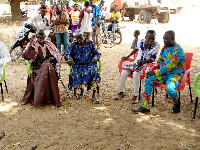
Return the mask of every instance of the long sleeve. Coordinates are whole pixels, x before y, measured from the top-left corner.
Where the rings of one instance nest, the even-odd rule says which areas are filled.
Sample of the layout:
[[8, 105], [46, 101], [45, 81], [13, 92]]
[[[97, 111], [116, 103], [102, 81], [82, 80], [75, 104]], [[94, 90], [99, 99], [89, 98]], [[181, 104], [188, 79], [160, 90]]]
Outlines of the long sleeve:
[[[181, 47], [179, 46], [175, 46], [177, 47], [171, 47], [168, 54], [167, 54], [166, 58], [163, 59], [165, 60], [160, 59], [164, 56], [162, 56], [163, 54], [161, 50], [161, 55], [159, 57], [159, 63], [160, 69], [156, 70], [155, 75], [156, 73], [156, 76], [164, 75], [165, 74], [169, 74], [171, 73], [173, 69], [177, 69], [176, 73], [183, 73], [183, 70], [184, 66], [182, 67], [180, 67], [179, 63], [184, 63], [181, 61], [185, 61], [186, 57], [185, 59], [185, 53]], [[172, 49], [174, 49], [172, 53], [171, 54]], [[173, 73], [175, 73], [174, 71]]]
[[74, 45], [74, 43], [72, 43], [68, 48], [65, 54], [64, 59], [67, 61], [71, 56], [72, 58], [71, 54], [72, 56], [72, 52]]
[[0, 42], [0, 65], [1, 65], [5, 62], [7, 62], [11, 61], [10, 53], [9, 53], [7, 48], [5, 44], [2, 42]]
[[92, 52], [93, 57], [95, 57], [100, 58], [101, 54], [97, 49], [92, 41], [91, 40]]
[[30, 42], [29, 42], [26, 47], [25, 50], [25, 51], [22, 55], [23, 58], [29, 60], [30, 60], [34, 57], [36, 53], [33, 47], [31, 45], [30, 47]]

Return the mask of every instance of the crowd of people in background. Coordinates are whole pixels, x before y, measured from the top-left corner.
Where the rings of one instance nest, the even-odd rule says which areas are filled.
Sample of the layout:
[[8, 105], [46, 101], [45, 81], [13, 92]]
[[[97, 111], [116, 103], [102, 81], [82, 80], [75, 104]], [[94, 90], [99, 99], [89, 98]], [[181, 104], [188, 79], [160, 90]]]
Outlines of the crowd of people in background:
[[[64, 50], [66, 53], [67, 48], [71, 42], [75, 40], [74, 36], [75, 32], [75, 30], [80, 29], [84, 30], [83, 31], [84, 37], [88, 40], [92, 39], [93, 42], [99, 51], [100, 48], [99, 39], [98, 37], [102, 32], [106, 30], [105, 27], [105, 20], [106, 12], [107, 8], [104, 6], [105, 0], [101, 0], [99, 5], [97, 6], [93, 0], [85, 1], [83, 9], [78, 3], [76, 3], [71, 7], [70, 8], [69, 1], [64, 2], [60, 1], [54, 2], [53, 6], [52, 7], [48, 6], [45, 2], [45, 0], [41, 0], [40, 3], [41, 6], [37, 9], [38, 14], [30, 18], [27, 22], [33, 24], [37, 29], [44, 29], [45, 31], [46, 38], [49, 37], [53, 43], [57, 46], [58, 49], [61, 53], [61, 47], [62, 43], [64, 46]], [[109, 30], [113, 30], [114, 30], [115, 26], [119, 23], [119, 13], [114, 11], [114, 12], [111, 16], [112, 20], [110, 21], [112, 22], [109, 26]], [[53, 31], [54, 36], [53, 37], [51, 32], [52, 31]], [[118, 10], [117, 5], [116, 7], [117, 8], [113, 10]], [[49, 30], [50, 28], [53, 30]], [[113, 29], [112, 28], [113, 25]]]

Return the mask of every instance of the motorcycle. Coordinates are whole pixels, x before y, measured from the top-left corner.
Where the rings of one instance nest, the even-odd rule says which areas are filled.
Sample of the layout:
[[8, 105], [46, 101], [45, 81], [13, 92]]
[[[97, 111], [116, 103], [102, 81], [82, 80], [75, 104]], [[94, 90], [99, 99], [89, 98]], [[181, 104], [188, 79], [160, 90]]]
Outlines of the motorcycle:
[[111, 48], [115, 46], [115, 44], [121, 44], [122, 40], [122, 35], [121, 28], [124, 28], [122, 27], [117, 27], [115, 30], [115, 32], [109, 31], [107, 31], [108, 27], [108, 25], [106, 25], [105, 30], [106, 31], [103, 31], [100, 38], [100, 42], [104, 45], [105, 48]]
[[15, 37], [17, 40], [11, 47], [10, 53], [11, 57], [11, 61], [16, 61], [22, 54], [25, 49], [25, 48], [29, 41], [30, 42], [29, 36], [28, 38], [30, 32], [33, 33], [34, 33], [34, 29], [31, 25], [24, 22], [23, 22], [20, 24], [24, 27], [23, 28], [19, 33], [17, 33]]

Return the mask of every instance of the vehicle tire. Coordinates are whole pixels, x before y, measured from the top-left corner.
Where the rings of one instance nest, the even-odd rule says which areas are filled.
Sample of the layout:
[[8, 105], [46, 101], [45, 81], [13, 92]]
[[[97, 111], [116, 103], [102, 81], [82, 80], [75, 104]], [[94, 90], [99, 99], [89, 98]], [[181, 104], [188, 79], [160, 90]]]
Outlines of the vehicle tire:
[[150, 11], [145, 10], [141, 10], [138, 17], [138, 21], [141, 23], [150, 23], [152, 18], [152, 12]]
[[130, 15], [132, 16], [129, 16], [130, 21], [136, 20], [135, 19], [135, 15]]
[[23, 51], [21, 47], [19, 46], [16, 47], [10, 50], [11, 61], [15, 61], [21, 56]]
[[122, 40], [122, 33], [120, 32], [115, 32], [115, 44], [121, 44]]
[[168, 23], [170, 19], [169, 17], [169, 13], [160, 13], [158, 20], [159, 23]]

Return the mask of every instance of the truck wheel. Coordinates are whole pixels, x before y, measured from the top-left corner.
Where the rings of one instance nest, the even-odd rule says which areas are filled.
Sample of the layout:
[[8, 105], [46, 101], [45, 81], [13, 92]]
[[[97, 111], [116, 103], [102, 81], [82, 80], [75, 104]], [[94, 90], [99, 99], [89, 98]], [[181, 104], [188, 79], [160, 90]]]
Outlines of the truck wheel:
[[136, 20], [135, 19], [135, 15], [130, 15], [132, 16], [129, 16], [130, 21]]
[[152, 12], [150, 11], [145, 10], [141, 10], [138, 17], [138, 21], [141, 23], [150, 23], [152, 18]]
[[158, 20], [159, 23], [168, 23], [170, 19], [169, 17], [169, 13], [160, 13]]

